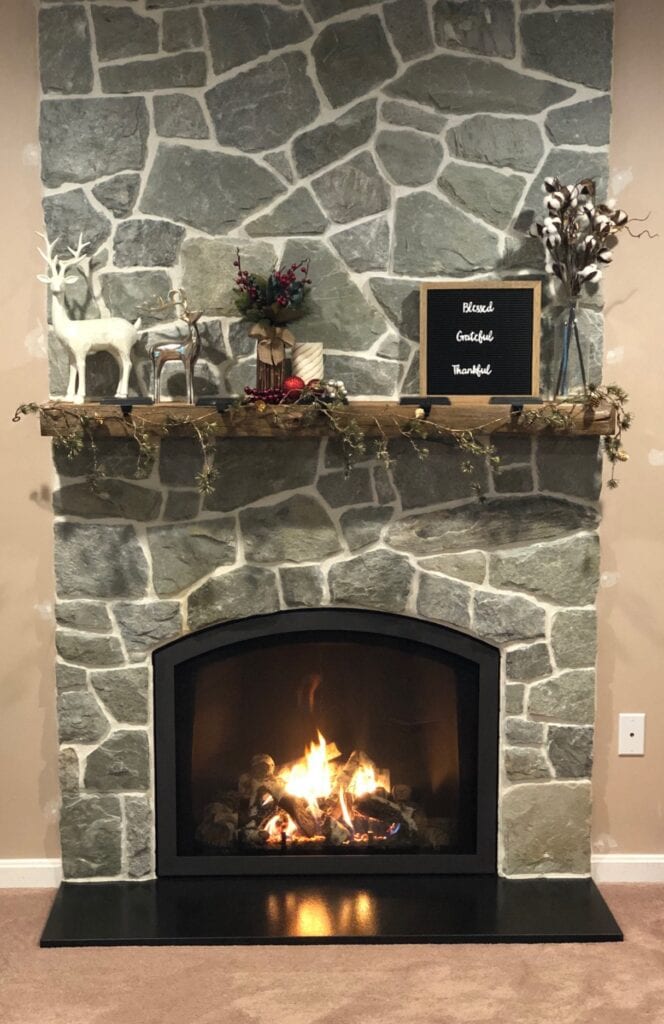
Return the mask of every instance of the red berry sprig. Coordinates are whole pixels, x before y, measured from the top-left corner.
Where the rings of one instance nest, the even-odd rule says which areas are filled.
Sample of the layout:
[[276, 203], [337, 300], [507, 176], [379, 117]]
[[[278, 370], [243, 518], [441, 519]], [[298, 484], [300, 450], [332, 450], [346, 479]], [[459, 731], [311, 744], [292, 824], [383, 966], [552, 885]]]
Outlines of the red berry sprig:
[[246, 400], [250, 402], [263, 402], [266, 404], [281, 404], [286, 396], [286, 392], [281, 388], [273, 388], [265, 389], [253, 388], [248, 386], [243, 389], [246, 396]]
[[280, 309], [295, 308], [301, 306], [306, 288], [312, 284], [309, 274], [309, 260], [293, 263], [289, 266], [273, 268], [270, 275], [268, 286], [259, 284], [257, 278], [242, 267], [240, 250], [236, 249], [236, 258], [233, 264], [236, 274], [235, 279], [236, 291], [247, 298], [251, 307], [259, 309], [264, 318], [271, 319], [270, 309], [274, 304]]
[[233, 264], [236, 269], [237, 273], [235, 280], [238, 291], [246, 293], [251, 300], [258, 299], [259, 291], [255, 282], [255, 278], [242, 268], [241, 261], [240, 250], [236, 249], [236, 259]]

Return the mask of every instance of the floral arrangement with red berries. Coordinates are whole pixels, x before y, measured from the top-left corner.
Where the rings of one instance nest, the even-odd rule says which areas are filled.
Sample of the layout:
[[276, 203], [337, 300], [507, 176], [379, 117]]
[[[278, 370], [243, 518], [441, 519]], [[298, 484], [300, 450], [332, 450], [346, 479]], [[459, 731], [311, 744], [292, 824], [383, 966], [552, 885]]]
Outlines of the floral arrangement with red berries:
[[245, 270], [242, 265], [240, 250], [236, 249], [235, 270], [235, 305], [241, 316], [249, 321], [257, 323], [266, 321], [274, 325], [285, 324], [301, 318], [307, 311], [306, 301], [311, 288], [312, 282], [309, 277], [309, 259], [285, 266], [274, 266], [267, 277]]

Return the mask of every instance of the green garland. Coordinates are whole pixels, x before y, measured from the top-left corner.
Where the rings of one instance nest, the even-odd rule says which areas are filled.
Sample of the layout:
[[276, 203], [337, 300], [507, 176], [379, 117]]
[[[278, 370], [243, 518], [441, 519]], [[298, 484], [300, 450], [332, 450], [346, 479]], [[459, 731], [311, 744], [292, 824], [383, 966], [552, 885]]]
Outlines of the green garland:
[[[120, 413], [92, 414], [55, 403], [33, 403], [20, 404], [12, 418], [17, 423], [23, 416], [59, 411], [64, 425], [54, 431], [53, 440], [70, 461], [86, 450], [90, 453], [90, 468], [86, 478], [93, 492], [98, 493], [102, 482], [108, 475], [96, 441], [97, 428], [110, 421], [118, 422], [137, 447], [135, 477], [141, 477], [153, 465], [158, 449], [158, 441], [169, 436], [174, 428], [190, 427], [201, 451], [202, 465], [195, 478], [198, 490], [205, 495], [212, 493], [220, 472], [215, 465], [217, 436], [215, 424], [206, 415], [166, 418], [163, 424], [146, 421], [136, 411], [129, 416]], [[587, 393], [568, 411], [555, 404], [527, 407], [520, 415], [514, 431], [538, 425], [556, 435], [571, 432], [574, 426], [574, 409], [580, 407], [590, 412], [607, 403], [615, 412], [616, 426], [614, 433], [603, 438], [603, 452], [611, 466], [611, 475], [607, 483], [609, 488], [617, 488], [616, 467], [629, 459], [623, 445], [623, 435], [633, 420], [626, 408], [628, 396], [622, 388], [613, 384], [607, 386], [589, 385]], [[341, 442], [346, 476], [356, 462], [372, 457], [388, 468], [396, 462], [382, 423], [375, 418], [376, 437], [370, 438], [353, 417], [348, 415], [348, 403], [324, 399], [305, 388], [300, 399], [289, 406], [301, 410], [300, 425], [309, 426], [323, 419], [331, 435]], [[481, 439], [503, 420], [502, 415], [474, 429], [455, 429], [430, 421], [421, 408], [410, 419], [403, 421], [395, 417], [393, 423], [396, 433], [405, 439], [418, 459], [423, 461], [430, 455], [426, 441], [445, 440], [464, 454], [460, 472], [472, 477], [478, 465], [500, 467], [501, 459], [494, 445]], [[275, 411], [283, 406], [261, 405], [261, 415], [272, 416], [273, 424], [284, 430], [293, 430], [293, 420], [286, 421]], [[221, 415], [232, 416], [238, 409], [247, 407], [247, 403], [237, 400]], [[482, 485], [473, 479], [470, 487], [479, 499], [483, 500]]]
[[521, 415], [521, 421], [527, 426], [537, 423], [549, 428], [553, 433], [563, 434], [572, 430], [574, 424], [573, 413], [576, 406], [593, 413], [602, 405], [608, 405], [615, 414], [615, 429], [613, 434], [602, 437], [602, 451], [611, 468], [611, 472], [607, 484], [607, 488], [614, 489], [620, 485], [616, 476], [617, 464], [627, 462], [629, 457], [624, 447], [623, 436], [633, 422], [633, 414], [626, 409], [629, 399], [627, 392], [617, 384], [603, 385], [589, 384], [585, 393], [577, 402], [570, 398], [571, 411], [567, 412], [556, 405], [547, 405], [525, 409]]

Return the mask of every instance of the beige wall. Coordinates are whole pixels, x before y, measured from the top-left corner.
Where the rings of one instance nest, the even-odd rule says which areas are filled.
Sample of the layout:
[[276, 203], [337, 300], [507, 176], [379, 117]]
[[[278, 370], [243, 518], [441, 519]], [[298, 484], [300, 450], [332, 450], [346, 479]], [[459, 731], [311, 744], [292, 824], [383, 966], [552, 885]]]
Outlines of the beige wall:
[[[660, 0], [616, 0], [616, 36], [612, 165], [621, 204], [636, 216], [653, 209], [652, 227], [663, 235], [655, 241], [622, 239], [616, 261], [607, 276], [607, 379], [616, 379], [630, 391], [637, 420], [628, 438], [631, 461], [621, 470], [622, 489], [605, 495], [602, 535], [604, 584], [600, 597], [599, 716], [596, 750], [594, 834], [596, 849], [608, 852], [664, 852], [664, 433], [660, 428], [664, 363], [660, 308], [664, 288], [664, 204], [659, 186], [664, 158], [661, 109], [664, 82], [661, 49], [664, 39], [664, 6]], [[44, 398], [48, 390], [43, 334], [43, 293], [34, 276], [40, 269], [34, 250], [34, 231], [40, 229], [39, 178], [36, 160], [38, 91], [35, 4], [30, 0], [2, 0], [0, 11], [0, 193], [5, 201], [0, 267], [2, 309], [5, 320], [0, 381], [0, 438], [4, 493], [0, 508], [0, 621], [3, 627], [0, 691], [0, 857], [43, 857], [57, 854], [56, 814], [57, 792], [51, 609], [53, 598], [49, 496], [50, 469], [48, 443], [39, 438], [36, 421], [13, 425], [10, 416], [19, 401]], [[618, 711], [646, 711], [648, 718], [646, 758], [617, 758], [616, 728]]]
[[36, 45], [36, 10], [31, 0], [1, 0], [0, 11], [0, 191], [3, 201], [2, 227], [3, 243], [0, 247], [0, 305], [3, 319], [0, 384], [0, 461], [3, 491], [0, 503], [0, 857], [53, 857], [58, 851], [56, 816], [58, 793], [56, 773], [57, 757], [54, 711], [54, 656], [51, 620], [53, 597], [49, 444], [40, 437], [35, 419], [19, 425], [10, 420], [20, 401], [41, 400], [47, 396], [47, 371], [43, 332], [43, 290], [34, 277], [41, 270], [35, 251], [35, 231], [42, 230], [37, 152], [38, 79]]
[[[621, 206], [636, 217], [652, 212], [648, 225], [660, 238], [635, 240], [623, 235], [614, 262], [606, 278], [607, 319], [605, 380], [619, 382], [631, 396], [636, 421], [626, 440], [631, 459], [621, 470], [619, 491], [604, 493], [601, 540], [604, 578], [599, 603], [598, 726], [596, 743], [594, 837], [597, 852], [664, 852], [664, 430], [662, 426], [664, 367], [663, 318], [664, 280], [664, 195], [661, 187], [664, 152], [662, 101], [664, 94], [664, 4], [659, 0], [616, 0], [613, 126], [611, 156], [613, 186]], [[619, 711], [644, 711], [647, 717], [645, 758], [617, 757], [617, 723]]]

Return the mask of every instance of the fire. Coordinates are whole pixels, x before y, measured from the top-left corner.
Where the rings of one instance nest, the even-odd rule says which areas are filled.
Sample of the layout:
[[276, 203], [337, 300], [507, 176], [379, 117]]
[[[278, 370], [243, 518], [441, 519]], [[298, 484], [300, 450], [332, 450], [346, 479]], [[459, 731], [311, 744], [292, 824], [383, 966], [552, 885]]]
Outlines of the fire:
[[[317, 739], [306, 746], [303, 757], [282, 767], [274, 773], [272, 787], [259, 800], [259, 812], [266, 811], [258, 830], [270, 844], [284, 846], [291, 841], [299, 843], [318, 843], [322, 841], [336, 845], [367, 842], [397, 834], [404, 812], [391, 799], [390, 770], [377, 768], [365, 752], [356, 749], [346, 760], [335, 743], [326, 739], [318, 729]], [[265, 756], [258, 767], [268, 766], [268, 779], [270, 759]], [[374, 801], [367, 806], [367, 798]]]
[[269, 835], [270, 839], [281, 841], [282, 834], [289, 838], [297, 831], [297, 826], [290, 816], [284, 812], [278, 812], [271, 817], [266, 824], [265, 828]]
[[[399, 777], [392, 783], [390, 768], [382, 767], [360, 746], [344, 752], [317, 729], [315, 740], [306, 745], [302, 756], [291, 761], [278, 763], [269, 752], [257, 752], [251, 755], [247, 771], [239, 776], [236, 789], [219, 793], [207, 807], [196, 832], [196, 838], [203, 848], [213, 847], [231, 849], [237, 844], [243, 849], [258, 851], [269, 845], [271, 852], [283, 853], [295, 848], [314, 854], [332, 849], [347, 852], [366, 846], [378, 849], [381, 844], [389, 844], [390, 849], [404, 850], [420, 845], [420, 833], [430, 827], [423, 809], [416, 803], [419, 793]], [[446, 819], [434, 819], [435, 841], [427, 844], [437, 846], [448, 839], [444, 831]]]
[[329, 797], [333, 790], [333, 770], [328, 758], [327, 742], [318, 730], [318, 743], [314, 742], [305, 750], [304, 758], [282, 774], [282, 780], [285, 784], [285, 792], [296, 797], [304, 798], [312, 810], [317, 809], [319, 800]]
[[348, 810], [348, 808], [343, 787], [340, 787], [339, 796], [340, 809], [341, 809], [343, 821], [347, 824], [352, 834], [354, 832], [354, 828], [352, 820]]
[[350, 793], [357, 797], [373, 793], [375, 792], [379, 785], [373, 765], [363, 764], [358, 767], [353, 776], [348, 788]]

